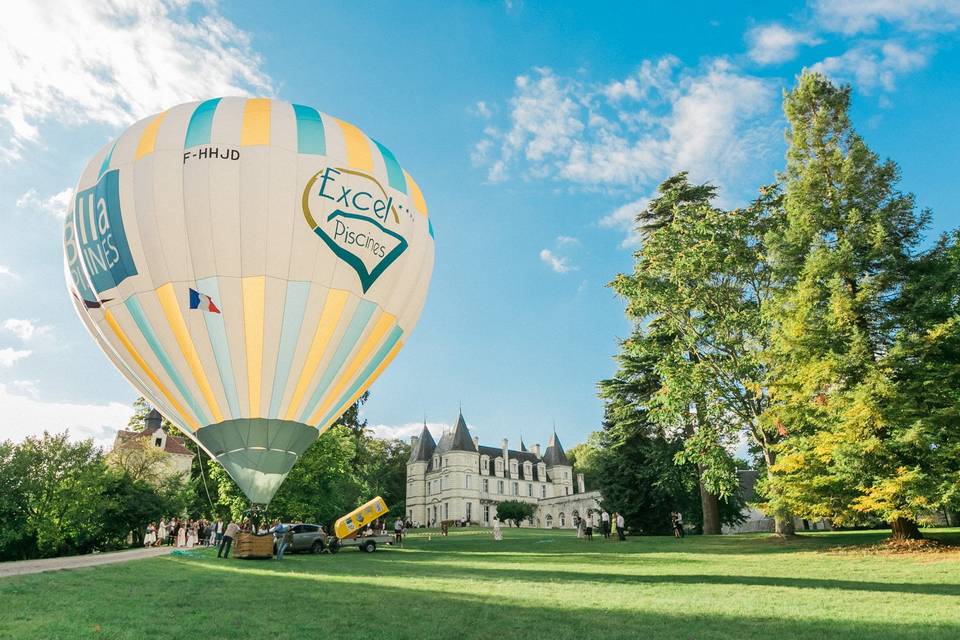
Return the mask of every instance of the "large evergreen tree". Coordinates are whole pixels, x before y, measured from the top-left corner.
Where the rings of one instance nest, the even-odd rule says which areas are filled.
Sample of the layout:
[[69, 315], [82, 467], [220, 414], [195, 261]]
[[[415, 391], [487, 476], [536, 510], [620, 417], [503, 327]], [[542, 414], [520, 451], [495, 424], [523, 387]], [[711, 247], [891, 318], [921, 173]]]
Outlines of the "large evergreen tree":
[[[841, 525], [876, 516], [891, 523], [895, 537], [919, 537], [918, 520], [940, 501], [938, 452], [931, 449], [933, 430], [923, 428], [900, 408], [923, 406], [939, 389], [908, 389], [909, 379], [899, 358], [912, 345], [903, 332], [910, 319], [902, 304], [916, 262], [917, 250], [929, 213], [916, 211], [914, 197], [898, 191], [899, 170], [893, 161], [881, 161], [854, 130], [849, 117], [850, 87], [838, 87], [818, 73], [803, 73], [783, 104], [789, 125], [788, 164], [783, 175], [784, 225], [768, 238], [776, 279], [781, 287], [770, 310], [773, 323], [770, 386], [773, 403], [766, 420], [787, 435], [773, 470], [773, 509], [788, 509], [809, 518], [826, 517]], [[922, 337], [926, 330], [919, 326], [913, 333]], [[904, 396], [914, 396], [914, 402], [905, 403]]]

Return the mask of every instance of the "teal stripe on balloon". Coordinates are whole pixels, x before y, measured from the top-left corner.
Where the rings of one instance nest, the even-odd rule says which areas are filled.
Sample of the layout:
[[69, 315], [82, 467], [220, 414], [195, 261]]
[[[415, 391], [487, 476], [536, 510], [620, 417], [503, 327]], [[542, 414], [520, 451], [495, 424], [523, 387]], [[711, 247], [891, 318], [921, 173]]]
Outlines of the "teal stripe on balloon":
[[99, 170], [98, 178], [104, 174], [108, 169], [112, 158], [112, 154], [116, 147], [117, 142], [115, 141], [104, 158]]
[[435, 239], [434, 234], [434, 230], [432, 225], [432, 221], [428, 218], [428, 231], [430, 236]]
[[375, 303], [368, 300], [362, 300], [358, 305], [348, 326], [338, 346], [302, 415], [301, 422], [306, 423], [342, 366], [362, 334], [376, 307]]
[[[238, 397], [223, 316], [222, 314], [204, 312], [203, 315], [208, 335], [217, 365], [221, 382], [231, 413], [231, 418], [238, 418], [242, 416], [239, 406]], [[218, 277], [210, 277], [196, 281], [197, 290], [208, 296], [219, 306], [223, 302], [219, 292]]]
[[358, 391], [362, 384], [366, 382], [377, 368], [383, 361], [403, 334], [403, 330], [399, 326], [395, 326], [377, 351], [352, 385], [343, 395], [333, 407], [329, 413], [317, 424], [318, 428], [326, 424], [332, 419], [336, 417], [336, 413], [342, 406], [346, 402]]
[[281, 404], [287, 384], [299, 337], [310, 289], [310, 282], [288, 282], [284, 308], [280, 342], [278, 352], [272, 396], [269, 412], [269, 418], [278, 418]]
[[294, 104], [293, 107], [295, 112], [297, 124], [298, 153], [326, 155], [325, 132], [321, 117], [318, 111], [314, 108], [302, 105]]
[[215, 98], [204, 101], [197, 106], [191, 117], [187, 130], [185, 139], [184, 148], [189, 148], [198, 145], [210, 143], [211, 137], [212, 124], [216, 109], [222, 98]]
[[168, 375], [193, 411], [201, 425], [206, 425], [211, 422], [194, 399], [171, 361], [165, 352], [159, 341], [136, 296], [131, 296], [126, 300], [125, 305], [143, 336]]
[[374, 142], [380, 151], [385, 164], [388, 176], [388, 181], [391, 187], [405, 194], [407, 193], [407, 189], [406, 180], [401, 167], [392, 152], [380, 143], [374, 140]]

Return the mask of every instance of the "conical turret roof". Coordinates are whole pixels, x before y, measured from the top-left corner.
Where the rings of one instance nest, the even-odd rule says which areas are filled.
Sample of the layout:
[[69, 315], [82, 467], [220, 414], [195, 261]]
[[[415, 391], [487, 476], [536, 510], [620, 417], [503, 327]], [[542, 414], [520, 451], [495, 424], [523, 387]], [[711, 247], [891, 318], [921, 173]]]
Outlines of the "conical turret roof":
[[436, 444], [425, 423], [416, 443], [412, 448], [409, 460], [410, 463], [417, 462], [429, 462], [433, 453], [436, 448]]
[[463, 451], [477, 453], [477, 449], [472, 438], [461, 411], [458, 417], [456, 424], [449, 438], [444, 438], [444, 451]]
[[561, 465], [569, 466], [570, 464], [566, 456], [558, 437], [555, 431], [551, 436], [544, 454], [543, 459], [548, 466]]

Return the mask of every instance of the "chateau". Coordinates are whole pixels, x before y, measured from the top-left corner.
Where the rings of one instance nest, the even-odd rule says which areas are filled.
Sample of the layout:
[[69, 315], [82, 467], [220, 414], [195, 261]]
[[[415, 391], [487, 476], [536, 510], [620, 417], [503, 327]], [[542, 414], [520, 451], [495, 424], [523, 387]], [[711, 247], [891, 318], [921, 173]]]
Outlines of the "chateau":
[[116, 434], [113, 448], [109, 458], [116, 461], [125, 455], [137, 455], [140, 448], [154, 448], [160, 451], [164, 452], [163, 463], [159, 469], [159, 474], [160, 479], [178, 476], [189, 478], [194, 454], [185, 446], [184, 439], [167, 434], [162, 428], [162, 415], [154, 408], [144, 417], [144, 430], [137, 432], [121, 430]]
[[575, 519], [599, 508], [600, 495], [598, 491], [585, 492], [582, 474], [575, 474], [555, 433], [551, 435], [545, 451], [541, 455], [540, 444], [535, 444], [529, 451], [521, 439], [520, 450], [509, 449], [506, 437], [499, 448], [480, 445], [478, 438], [472, 437], [461, 412], [453, 430], [442, 435], [436, 443], [425, 424], [419, 436], [411, 437], [411, 453], [407, 465], [406, 509], [408, 520], [433, 527], [445, 521], [466, 519], [472, 523], [490, 526], [496, 517], [498, 503], [508, 500], [527, 502], [535, 506], [533, 525], [538, 527], [574, 528]]

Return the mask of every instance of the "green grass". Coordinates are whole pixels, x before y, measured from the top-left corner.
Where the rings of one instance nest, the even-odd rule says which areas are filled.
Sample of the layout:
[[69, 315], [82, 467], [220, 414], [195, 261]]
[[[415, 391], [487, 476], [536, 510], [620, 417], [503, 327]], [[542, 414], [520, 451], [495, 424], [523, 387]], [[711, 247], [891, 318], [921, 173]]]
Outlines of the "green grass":
[[[766, 535], [673, 538], [633, 538], [624, 543], [578, 540], [569, 532], [504, 529], [505, 541], [494, 543], [488, 531], [454, 531], [448, 538], [411, 536], [404, 549], [386, 549], [369, 555], [350, 548], [335, 556], [296, 555], [279, 561], [216, 560], [215, 554], [204, 550], [191, 557], [166, 557], [104, 567], [0, 579], [0, 638], [51, 638], [211, 639], [340, 638], [576, 639], [659, 638], [690, 640], [757, 638], [936, 639], [960, 638], [960, 553], [890, 556], [830, 551], [835, 546], [874, 543], [885, 537], [883, 532], [809, 534], [787, 543]], [[940, 530], [926, 535], [960, 543], [960, 530]]]

